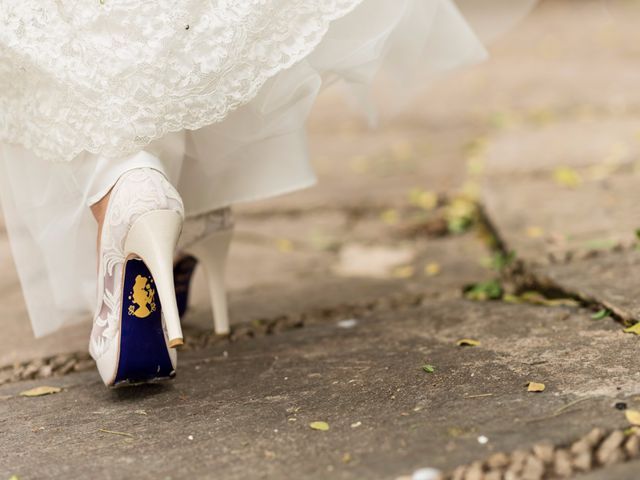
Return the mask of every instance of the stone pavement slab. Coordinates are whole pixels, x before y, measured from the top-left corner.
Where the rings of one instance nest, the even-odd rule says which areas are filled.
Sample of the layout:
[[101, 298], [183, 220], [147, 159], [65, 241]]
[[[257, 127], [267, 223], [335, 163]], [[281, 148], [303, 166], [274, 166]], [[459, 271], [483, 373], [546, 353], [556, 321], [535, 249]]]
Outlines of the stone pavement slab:
[[590, 302], [595, 302], [601, 304], [627, 322], [640, 321], [640, 302], [638, 292], [638, 277], [640, 270], [640, 251], [613, 252], [600, 255], [594, 258], [574, 261], [563, 264], [534, 268], [532, 270], [543, 283], [562, 286], [566, 290]]
[[[595, 322], [579, 310], [449, 300], [428, 302], [423, 306], [361, 317], [352, 329], [324, 323], [183, 354], [177, 379], [169, 384], [112, 390], [104, 389], [95, 372], [74, 374], [47, 382], [65, 388], [61, 393], [39, 398], [18, 397], [18, 392], [44, 382], [23, 382], [0, 387], [0, 475], [27, 478], [185, 478], [246, 478], [249, 471], [253, 478], [393, 478], [425, 466], [449, 469], [498, 451], [527, 446], [542, 439], [565, 444], [596, 426], [608, 428], [625, 426], [624, 414], [613, 408], [614, 401], [624, 399], [635, 406], [640, 389], [635, 364], [636, 342], [608, 321]], [[463, 336], [481, 340], [480, 347], [458, 347], [455, 342]], [[527, 393], [527, 381], [544, 382], [547, 389], [543, 393]], [[326, 421], [330, 428], [326, 432], [310, 429], [310, 422]], [[434, 374], [421, 369], [426, 363], [434, 365]], [[477, 441], [481, 434], [488, 438], [486, 445]]]
[[554, 260], [563, 260], [570, 254], [584, 255], [593, 250], [609, 250], [617, 246], [633, 246], [637, 238], [635, 232], [640, 226], [637, 216], [637, 205], [640, 198], [637, 187], [640, 177], [636, 174], [617, 174], [600, 181], [593, 181], [572, 189], [556, 184], [550, 174], [545, 180], [522, 176], [513, 178], [487, 179], [484, 186], [483, 199], [487, 215], [506, 244], [524, 259], [533, 263], [548, 263]]

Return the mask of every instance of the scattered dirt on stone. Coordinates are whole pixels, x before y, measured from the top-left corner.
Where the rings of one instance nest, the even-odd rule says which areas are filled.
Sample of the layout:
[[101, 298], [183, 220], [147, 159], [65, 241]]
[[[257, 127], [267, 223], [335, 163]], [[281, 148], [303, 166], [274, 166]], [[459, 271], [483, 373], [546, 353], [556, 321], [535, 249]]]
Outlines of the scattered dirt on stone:
[[25, 380], [41, 379], [53, 377], [58, 377], [73, 372], [85, 371], [94, 368], [95, 364], [87, 352], [75, 352], [74, 353], [62, 354], [42, 359], [37, 359], [22, 363], [6, 367], [0, 369], [0, 385], [7, 383]]
[[596, 428], [581, 438], [569, 445], [556, 446], [549, 443], [541, 443], [534, 445], [529, 449], [519, 449], [510, 453], [498, 452], [481, 461], [458, 467], [442, 478], [446, 480], [540, 480], [568, 478], [576, 474], [603, 468], [614, 464], [640, 458], [640, 430], [636, 429], [606, 431]]

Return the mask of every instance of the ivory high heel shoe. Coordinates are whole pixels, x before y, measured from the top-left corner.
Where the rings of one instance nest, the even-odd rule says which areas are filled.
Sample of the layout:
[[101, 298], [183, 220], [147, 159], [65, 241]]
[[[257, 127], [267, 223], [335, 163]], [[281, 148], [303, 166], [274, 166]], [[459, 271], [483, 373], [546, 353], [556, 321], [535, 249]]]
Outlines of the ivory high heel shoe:
[[224, 208], [186, 220], [183, 236], [178, 249], [183, 255], [174, 267], [175, 286], [178, 309], [181, 316], [186, 312], [187, 308], [191, 279], [198, 263], [202, 264], [208, 284], [214, 322], [214, 332], [219, 335], [227, 335], [230, 331], [227, 298], [224, 280], [228, 253], [233, 233], [233, 220], [230, 208]]
[[184, 343], [174, 289], [173, 268], [173, 255], [181, 232], [184, 215], [183, 205], [179, 194], [159, 171], [147, 167], [126, 172], [117, 181], [111, 192], [101, 234], [98, 280], [98, 300], [89, 349], [104, 382], [108, 387], [124, 383], [136, 383], [169, 378], [175, 375], [177, 356], [174, 348]]

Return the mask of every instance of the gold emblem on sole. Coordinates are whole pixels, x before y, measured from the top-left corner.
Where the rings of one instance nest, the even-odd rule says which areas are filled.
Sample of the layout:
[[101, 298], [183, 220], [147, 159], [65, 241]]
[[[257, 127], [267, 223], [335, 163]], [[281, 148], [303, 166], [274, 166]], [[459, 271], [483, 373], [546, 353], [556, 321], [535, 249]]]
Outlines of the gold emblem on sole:
[[131, 302], [131, 304], [128, 308], [128, 315], [140, 318], [145, 318], [152, 314], [151, 313], [156, 311], [155, 294], [156, 293], [154, 287], [152, 289], [153, 279], [141, 275], [137, 275], [133, 289], [128, 298]]

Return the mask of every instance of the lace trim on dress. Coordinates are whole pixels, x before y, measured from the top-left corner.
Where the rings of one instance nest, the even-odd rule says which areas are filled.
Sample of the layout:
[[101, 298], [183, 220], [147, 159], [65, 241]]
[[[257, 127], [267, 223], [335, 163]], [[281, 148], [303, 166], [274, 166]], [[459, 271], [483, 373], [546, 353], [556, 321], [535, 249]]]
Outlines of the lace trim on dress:
[[331, 22], [349, 13], [364, 0], [207, 0], [161, 0], [153, 2], [138, 0], [92, 0], [85, 2], [74, 0], [0, 0], [0, 140], [25, 146], [40, 157], [53, 161], [69, 161], [84, 150], [110, 158], [132, 154], [168, 132], [200, 128], [223, 119], [232, 110], [250, 101], [268, 79], [307, 56], [323, 38]]

